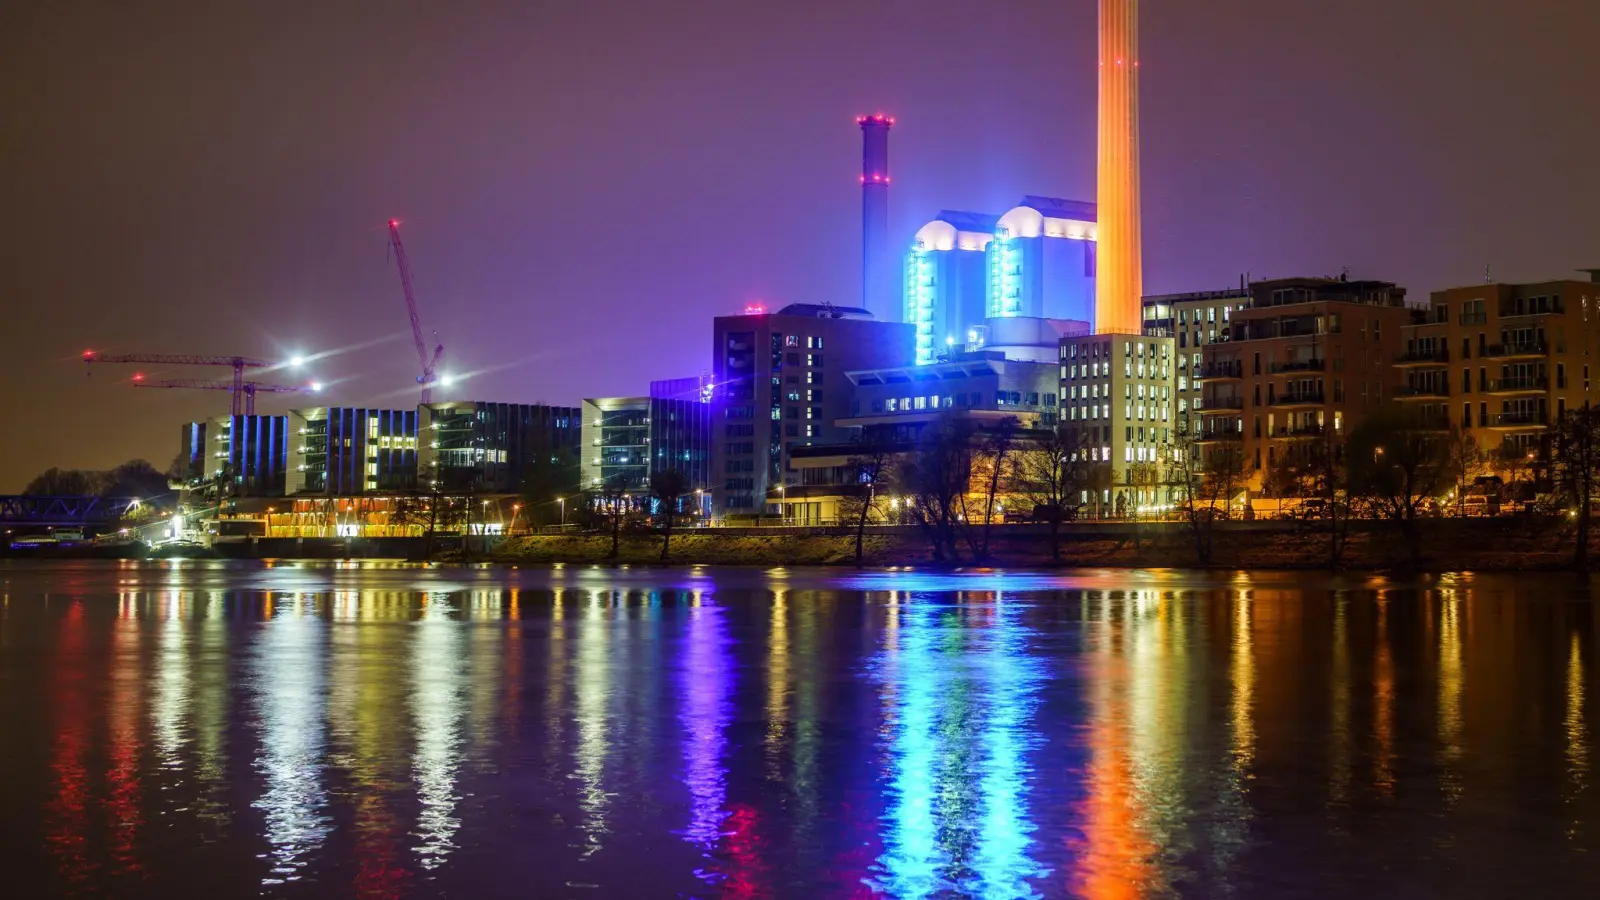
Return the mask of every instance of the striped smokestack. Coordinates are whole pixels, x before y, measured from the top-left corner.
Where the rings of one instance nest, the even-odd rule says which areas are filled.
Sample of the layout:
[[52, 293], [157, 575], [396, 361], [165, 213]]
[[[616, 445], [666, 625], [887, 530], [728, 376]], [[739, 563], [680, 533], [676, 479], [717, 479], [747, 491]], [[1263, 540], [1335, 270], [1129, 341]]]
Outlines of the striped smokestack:
[[888, 134], [894, 119], [881, 113], [857, 118], [863, 135], [862, 200], [862, 228], [863, 250], [861, 306], [870, 311], [880, 320], [894, 321], [899, 319], [899, 301], [893, 278], [897, 270], [890, 252], [888, 234], [888, 191], [889, 187]]

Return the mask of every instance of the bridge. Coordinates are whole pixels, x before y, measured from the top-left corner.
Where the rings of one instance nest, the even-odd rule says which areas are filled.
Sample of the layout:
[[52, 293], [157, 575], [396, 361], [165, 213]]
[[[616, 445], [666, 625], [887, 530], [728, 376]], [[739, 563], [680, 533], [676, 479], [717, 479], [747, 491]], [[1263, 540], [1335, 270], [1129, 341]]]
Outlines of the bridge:
[[132, 498], [109, 498], [86, 496], [0, 495], [0, 526], [74, 527], [115, 524], [138, 501]]

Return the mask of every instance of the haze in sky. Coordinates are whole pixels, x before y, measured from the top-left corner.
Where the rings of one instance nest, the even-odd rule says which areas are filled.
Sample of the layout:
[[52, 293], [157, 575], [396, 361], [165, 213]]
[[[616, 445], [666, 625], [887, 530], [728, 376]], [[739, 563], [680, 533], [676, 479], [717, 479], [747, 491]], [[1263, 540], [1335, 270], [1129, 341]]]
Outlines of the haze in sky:
[[[0, 7], [0, 105], [8, 119], [0, 157], [0, 295], [5, 321], [0, 492], [13, 492], [46, 466], [103, 467], [140, 455], [164, 468], [178, 450], [180, 423], [226, 410], [226, 394], [131, 389], [129, 367], [83, 372], [83, 349], [285, 356], [359, 346], [316, 362], [323, 404], [412, 405], [417, 367], [384, 224], [402, 218], [425, 323], [445, 341], [453, 398], [577, 404], [581, 397], [642, 394], [649, 379], [694, 375], [710, 368], [711, 318], [754, 302], [856, 302], [859, 282], [859, 113], [893, 113], [891, 237], [901, 243], [942, 207], [1002, 212], [1027, 193], [1094, 199], [1095, 2], [1088, 0], [752, 3], [747, 0], [531, 2], [122, 3], [15, 0]], [[1151, 0], [1143, 5], [1142, 109], [1146, 291], [1215, 290], [1252, 277], [1337, 274], [1397, 280], [1418, 295], [1484, 279], [1560, 279], [1600, 262], [1592, 44], [1600, 6], [1559, 0], [1341, 0], [1337, 3]], [[148, 377], [210, 377], [221, 372], [147, 369]]]

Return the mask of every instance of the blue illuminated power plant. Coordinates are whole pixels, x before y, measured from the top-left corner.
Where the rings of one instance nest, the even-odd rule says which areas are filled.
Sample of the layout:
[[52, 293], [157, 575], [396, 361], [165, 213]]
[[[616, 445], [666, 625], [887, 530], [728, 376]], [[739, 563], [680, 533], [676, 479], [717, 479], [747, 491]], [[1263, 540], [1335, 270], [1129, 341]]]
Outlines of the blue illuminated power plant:
[[998, 327], [1017, 323], [995, 323], [1002, 319], [1031, 319], [1075, 323], [1055, 330], [1065, 332], [1086, 330], [1092, 318], [1095, 290], [1096, 213], [1092, 203], [1026, 195], [1016, 207], [1000, 216], [960, 211], [943, 211], [916, 233], [905, 263], [903, 319], [916, 327], [916, 363], [927, 366], [954, 347], [973, 349], [996, 345], [991, 333]]
[[[1054, 345], [1054, 335], [1080, 334], [1091, 330], [1095, 303], [1098, 227], [1097, 206], [1089, 202], [1030, 195], [1004, 214], [943, 210], [915, 233], [897, 286], [888, 230], [889, 173], [888, 135], [895, 119], [881, 114], [857, 117], [862, 133], [862, 257], [860, 306], [882, 321], [900, 320], [915, 327], [915, 364], [930, 365], [957, 349], [976, 350], [1033, 341], [1024, 335], [1036, 333], [1044, 344]], [[1034, 320], [1033, 324], [997, 320]]]

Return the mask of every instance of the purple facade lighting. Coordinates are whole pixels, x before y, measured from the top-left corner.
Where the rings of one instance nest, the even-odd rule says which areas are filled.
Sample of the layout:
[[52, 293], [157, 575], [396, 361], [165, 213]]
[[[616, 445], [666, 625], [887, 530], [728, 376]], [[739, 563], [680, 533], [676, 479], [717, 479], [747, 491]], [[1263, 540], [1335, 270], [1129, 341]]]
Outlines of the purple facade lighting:
[[895, 119], [881, 114], [857, 117], [863, 136], [863, 161], [861, 177], [863, 218], [862, 223], [863, 251], [861, 307], [870, 311], [881, 321], [895, 321], [899, 319], [899, 291], [894, 281], [898, 268], [889, 247], [888, 230], [888, 193], [890, 180], [888, 152], [888, 135]]

